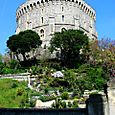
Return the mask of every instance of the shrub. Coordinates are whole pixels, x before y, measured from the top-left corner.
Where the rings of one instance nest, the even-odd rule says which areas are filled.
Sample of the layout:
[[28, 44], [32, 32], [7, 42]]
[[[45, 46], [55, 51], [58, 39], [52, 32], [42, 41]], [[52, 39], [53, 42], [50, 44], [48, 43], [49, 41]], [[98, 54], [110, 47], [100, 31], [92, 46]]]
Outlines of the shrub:
[[67, 107], [66, 102], [62, 102], [62, 100], [61, 99], [57, 99], [56, 98], [55, 103], [52, 104], [52, 107], [56, 109], [68, 108]]
[[18, 88], [17, 91], [17, 95], [20, 96], [23, 94], [24, 90], [22, 88]]
[[69, 97], [69, 96], [68, 92], [63, 92], [61, 96], [62, 99], [65, 100], [63, 99], [67, 100]]
[[18, 86], [16, 82], [12, 82], [11, 84], [11, 88], [16, 88]]
[[72, 107], [72, 103], [70, 102], [68, 102], [68, 108], [71, 108]]
[[45, 88], [44, 91], [45, 95], [46, 94], [49, 92], [48, 88]]
[[78, 108], [78, 103], [75, 99], [75, 101], [73, 101], [72, 108]]
[[35, 107], [35, 105], [36, 101], [34, 100], [30, 100], [30, 107]]
[[54, 100], [57, 98], [53, 96], [41, 96], [39, 99], [44, 102]]

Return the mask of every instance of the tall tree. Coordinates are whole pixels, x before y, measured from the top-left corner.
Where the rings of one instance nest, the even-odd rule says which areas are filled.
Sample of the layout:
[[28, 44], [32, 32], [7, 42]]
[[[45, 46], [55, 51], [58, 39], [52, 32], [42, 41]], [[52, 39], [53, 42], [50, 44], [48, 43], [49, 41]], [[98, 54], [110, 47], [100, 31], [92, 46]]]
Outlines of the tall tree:
[[88, 49], [89, 39], [86, 34], [83, 33], [85, 32], [78, 30], [74, 30], [70, 29], [72, 30], [63, 30], [65, 31], [55, 33], [50, 42], [51, 45], [49, 49], [50, 49], [51, 52], [58, 51], [59, 51], [61, 55], [60, 54], [60, 58], [62, 62], [65, 66], [72, 67], [78, 66], [76, 65], [79, 64], [84, 61], [83, 60], [83, 58], [86, 51], [87, 53]]
[[13, 53], [14, 51], [14, 55], [15, 53], [18, 59], [18, 55], [21, 54], [22, 54], [24, 61], [26, 61], [26, 53], [30, 52], [31, 50], [39, 47], [42, 43], [42, 41], [40, 39], [39, 35], [35, 32], [31, 30], [25, 30], [27, 31], [23, 31], [16, 35], [13, 35], [9, 37], [9, 40], [7, 40], [7, 46]]

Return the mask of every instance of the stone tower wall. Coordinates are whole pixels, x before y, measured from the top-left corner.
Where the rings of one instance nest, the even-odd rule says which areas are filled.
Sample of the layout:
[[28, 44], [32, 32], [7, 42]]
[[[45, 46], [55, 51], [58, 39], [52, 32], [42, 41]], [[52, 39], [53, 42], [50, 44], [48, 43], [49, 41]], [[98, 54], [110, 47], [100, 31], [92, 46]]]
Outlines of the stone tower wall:
[[82, 0], [27, 0], [24, 4], [20, 5], [18, 9], [17, 8], [16, 16], [17, 26], [16, 33], [18, 33], [21, 31], [28, 30], [26, 29], [31, 29], [37, 32], [40, 36], [43, 42], [42, 46], [48, 46], [52, 35], [54, 32], [58, 32], [61, 31], [62, 28], [69, 29], [80, 29], [84, 31], [91, 39], [97, 39], [97, 33], [95, 28], [96, 14], [94, 9], [90, 7], [87, 3]]

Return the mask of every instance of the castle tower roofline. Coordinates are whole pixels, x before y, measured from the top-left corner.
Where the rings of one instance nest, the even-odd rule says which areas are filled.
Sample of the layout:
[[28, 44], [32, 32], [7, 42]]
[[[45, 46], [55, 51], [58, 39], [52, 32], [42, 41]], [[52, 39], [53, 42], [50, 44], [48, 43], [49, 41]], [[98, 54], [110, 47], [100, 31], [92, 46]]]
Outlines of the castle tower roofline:
[[20, 6], [17, 10], [17, 15], [16, 13], [17, 17], [17, 18], [21, 16], [19, 15], [24, 15], [22, 14], [27, 13], [27, 9], [31, 9], [31, 8], [41, 4], [48, 3], [54, 1], [60, 1], [71, 2], [75, 2], [81, 10], [87, 14], [94, 20], [96, 20], [96, 13], [94, 9], [83, 0], [27, 0], [26, 2], [21, 5]]

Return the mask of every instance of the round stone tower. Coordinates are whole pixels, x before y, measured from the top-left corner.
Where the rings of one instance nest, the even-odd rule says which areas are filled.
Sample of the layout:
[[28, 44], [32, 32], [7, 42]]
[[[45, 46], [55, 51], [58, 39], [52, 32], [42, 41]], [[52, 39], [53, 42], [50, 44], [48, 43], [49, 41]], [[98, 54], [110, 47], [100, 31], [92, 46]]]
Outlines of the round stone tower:
[[16, 33], [18, 33], [21, 31], [28, 30], [26, 29], [31, 29], [37, 32], [40, 36], [40, 37], [43, 42], [42, 47], [45, 47], [49, 45], [49, 42], [53, 33], [61, 31], [63, 29], [78, 29], [82, 30], [88, 35], [90, 39], [97, 39], [97, 34], [95, 26], [96, 18], [96, 14], [95, 10], [84, 1], [82, 0], [27, 0], [26, 2], [19, 6], [18, 10], [17, 8], [16, 16], [17, 26]]

